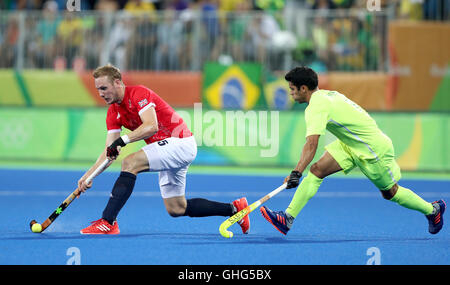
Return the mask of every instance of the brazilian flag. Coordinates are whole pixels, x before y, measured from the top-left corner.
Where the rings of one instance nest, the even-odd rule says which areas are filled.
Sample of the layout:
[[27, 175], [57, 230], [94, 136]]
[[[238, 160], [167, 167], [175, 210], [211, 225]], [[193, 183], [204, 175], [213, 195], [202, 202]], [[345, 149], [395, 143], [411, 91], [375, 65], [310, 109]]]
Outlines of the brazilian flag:
[[264, 94], [265, 99], [269, 108], [275, 110], [303, 110], [306, 108], [306, 104], [299, 104], [294, 101], [291, 96], [288, 82], [284, 78], [284, 76], [279, 76], [272, 74], [269, 71], [266, 75], [266, 79], [263, 86]]
[[261, 82], [262, 68], [261, 64], [251, 63], [245, 63], [228, 65], [224, 65], [213, 62], [205, 63], [203, 74], [203, 83], [202, 102], [205, 107], [216, 109], [241, 109], [243, 110], [258, 109], [268, 108], [262, 92]]
[[270, 109], [279, 110], [291, 110], [294, 103], [294, 101], [289, 94], [290, 90], [289, 89], [288, 84], [285, 79], [280, 77], [278, 78], [273, 78], [268, 80], [264, 85], [264, 93], [266, 101]]

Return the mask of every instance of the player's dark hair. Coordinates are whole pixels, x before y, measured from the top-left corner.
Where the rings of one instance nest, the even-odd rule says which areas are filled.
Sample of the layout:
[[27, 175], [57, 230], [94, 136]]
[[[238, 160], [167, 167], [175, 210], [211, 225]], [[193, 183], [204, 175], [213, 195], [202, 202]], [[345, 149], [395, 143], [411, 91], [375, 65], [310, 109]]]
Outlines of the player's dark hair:
[[299, 90], [302, 85], [306, 85], [307, 86], [309, 90], [314, 90], [318, 85], [318, 76], [316, 72], [310, 68], [305, 66], [301, 66], [293, 69], [288, 72], [285, 76], [285, 80], [292, 83], [295, 87], [296, 86]]

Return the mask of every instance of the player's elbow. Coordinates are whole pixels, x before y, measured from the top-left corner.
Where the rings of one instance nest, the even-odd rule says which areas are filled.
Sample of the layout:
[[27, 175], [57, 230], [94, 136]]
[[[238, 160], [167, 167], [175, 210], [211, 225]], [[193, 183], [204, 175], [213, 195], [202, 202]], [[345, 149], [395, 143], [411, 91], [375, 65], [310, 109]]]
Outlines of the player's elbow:
[[149, 132], [152, 135], [158, 132], [159, 130], [158, 125], [153, 125], [148, 129], [150, 129]]
[[152, 136], [156, 133], [157, 133], [159, 129], [157, 124], [146, 124], [144, 128], [144, 134], [147, 138]]
[[316, 144], [317, 146], [320, 136], [321, 135], [308, 135], [310, 136], [306, 137], [306, 142], [312, 144]]

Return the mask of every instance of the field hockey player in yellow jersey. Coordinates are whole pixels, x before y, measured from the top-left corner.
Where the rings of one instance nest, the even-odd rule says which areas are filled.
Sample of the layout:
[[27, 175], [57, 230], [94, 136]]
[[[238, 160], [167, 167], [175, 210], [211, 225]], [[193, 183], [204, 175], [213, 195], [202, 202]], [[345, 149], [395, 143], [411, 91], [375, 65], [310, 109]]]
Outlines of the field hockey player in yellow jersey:
[[[361, 107], [337, 91], [318, 90], [318, 76], [313, 70], [307, 67], [297, 67], [287, 73], [285, 79], [289, 84], [290, 94], [296, 102], [309, 104], [305, 110], [306, 138], [298, 164], [285, 180], [288, 188], [298, 187], [289, 205], [285, 211], [273, 211], [264, 206], [260, 208], [264, 218], [272, 224], [277, 230], [286, 235], [292, 226], [295, 219], [306, 204], [316, 193], [324, 178], [332, 174], [343, 170], [345, 174], [349, 173], [353, 168], [358, 167], [367, 178], [380, 190], [382, 197], [406, 208], [417, 211], [425, 215], [429, 224], [428, 230], [432, 234], [438, 233], [443, 225], [443, 216], [446, 206], [442, 199], [431, 203], [424, 200], [412, 191], [399, 185], [401, 174], [400, 169], [395, 160], [393, 145], [391, 139], [380, 130], [372, 117]], [[306, 176], [300, 183], [300, 179], [316, 154], [319, 139], [327, 130], [338, 139], [325, 147], [325, 152], [319, 160], [311, 165]]]

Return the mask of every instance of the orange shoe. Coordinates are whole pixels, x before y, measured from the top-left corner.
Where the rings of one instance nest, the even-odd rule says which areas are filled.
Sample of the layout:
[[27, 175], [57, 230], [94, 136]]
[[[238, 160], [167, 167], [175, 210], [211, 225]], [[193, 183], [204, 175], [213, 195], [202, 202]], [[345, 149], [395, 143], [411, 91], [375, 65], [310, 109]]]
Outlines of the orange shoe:
[[[238, 221], [238, 223], [241, 227], [242, 231], [244, 234], [248, 234], [249, 233], [250, 225], [249, 215], [246, 215], [245, 217]], [[247, 199], [244, 197], [233, 201], [233, 205], [236, 207], [237, 213], [248, 206]]]
[[101, 219], [91, 222], [91, 225], [81, 230], [80, 231], [81, 234], [119, 234], [120, 232], [117, 221], [113, 221], [113, 225], [109, 224], [109, 222], [104, 219]]

